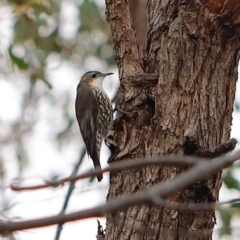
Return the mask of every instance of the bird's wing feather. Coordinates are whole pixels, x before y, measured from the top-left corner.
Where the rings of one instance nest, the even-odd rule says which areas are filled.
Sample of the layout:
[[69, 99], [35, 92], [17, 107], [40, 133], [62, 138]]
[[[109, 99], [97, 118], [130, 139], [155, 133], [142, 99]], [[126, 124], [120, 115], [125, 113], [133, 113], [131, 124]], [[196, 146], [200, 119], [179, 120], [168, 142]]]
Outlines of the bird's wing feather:
[[96, 136], [97, 118], [98, 110], [96, 101], [90, 88], [78, 88], [77, 96], [75, 105], [76, 115], [80, 129], [81, 133], [86, 145], [89, 156], [90, 155], [93, 159], [94, 151], [96, 151]]

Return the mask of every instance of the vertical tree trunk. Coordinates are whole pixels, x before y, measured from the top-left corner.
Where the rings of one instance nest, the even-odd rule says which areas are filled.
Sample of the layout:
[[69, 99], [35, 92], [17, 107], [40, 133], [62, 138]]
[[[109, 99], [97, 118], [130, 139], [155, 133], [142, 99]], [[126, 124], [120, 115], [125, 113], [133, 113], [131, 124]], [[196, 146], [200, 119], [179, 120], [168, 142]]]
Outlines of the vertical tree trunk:
[[[147, 38], [144, 53], [139, 53], [135, 32], [133, 28], [127, 0], [106, 0], [107, 8], [107, 17], [110, 25], [115, 51], [115, 55], [119, 70], [121, 83], [118, 95], [117, 106], [119, 110], [119, 117], [114, 124], [114, 139], [116, 146], [112, 153], [111, 161], [127, 161], [143, 156], [147, 159], [154, 155], [177, 154], [183, 154], [184, 148], [184, 136], [188, 131], [198, 140], [201, 147], [206, 148], [212, 148], [229, 139], [230, 134], [239, 55], [239, 32], [240, 8], [235, 1], [212, 0], [204, 1], [186, 1], [178, 0], [169, 1], [147, 0]], [[107, 225], [105, 239], [154, 239], [170, 240], [177, 239], [212, 239], [211, 232], [215, 223], [215, 211], [175, 211], [152, 205], [133, 206], [124, 212], [120, 212], [107, 216]], [[183, 168], [163, 167], [150, 167], [139, 170], [131, 170], [111, 175], [108, 199], [124, 194], [136, 192], [149, 187], [159, 182], [175, 177]], [[204, 202], [212, 202], [217, 200], [221, 183], [221, 172], [199, 186], [189, 188], [173, 196], [168, 200], [187, 203]], [[203, 235], [202, 229], [208, 231], [208, 235]]]

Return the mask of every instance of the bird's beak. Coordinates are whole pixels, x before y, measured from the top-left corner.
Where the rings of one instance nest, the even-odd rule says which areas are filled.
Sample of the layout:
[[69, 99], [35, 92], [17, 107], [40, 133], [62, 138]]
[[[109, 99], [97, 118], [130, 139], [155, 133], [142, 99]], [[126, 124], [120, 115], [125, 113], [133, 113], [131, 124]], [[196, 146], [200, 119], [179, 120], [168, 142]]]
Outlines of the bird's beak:
[[106, 77], [106, 76], [114, 74], [115, 73], [105, 73], [101, 75], [105, 77]]

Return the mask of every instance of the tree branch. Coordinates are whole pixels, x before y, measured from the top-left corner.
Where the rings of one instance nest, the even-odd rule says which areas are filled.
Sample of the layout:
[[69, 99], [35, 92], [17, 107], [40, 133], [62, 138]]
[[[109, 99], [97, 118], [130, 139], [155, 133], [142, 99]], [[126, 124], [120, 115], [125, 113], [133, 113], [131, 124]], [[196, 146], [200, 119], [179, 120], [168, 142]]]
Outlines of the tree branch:
[[[61, 209], [60, 214], [64, 214], [66, 210], [70, 197], [75, 187], [75, 181], [71, 181], [69, 186], [67, 194], [65, 200], [63, 204], [62, 211]], [[71, 177], [76, 177], [79, 168], [86, 153], [86, 148], [84, 148], [80, 153], [79, 159], [71, 175]], [[63, 224], [64, 223], [59, 223], [57, 229], [55, 237], [55, 240], [59, 240], [59, 239], [61, 232]]]
[[64, 178], [59, 180], [53, 181], [48, 181], [47, 180], [45, 184], [36, 185], [32, 186], [17, 186], [17, 184], [13, 182], [10, 186], [10, 188], [14, 191], [28, 191], [37, 190], [50, 187], [56, 187], [62, 185], [64, 185], [66, 182], [80, 180], [86, 178], [95, 176], [99, 173], [113, 172], [125, 170], [145, 167], [153, 165], [160, 165], [175, 166], [173, 167], [180, 166], [192, 166], [196, 164], [200, 161], [201, 162], [206, 162], [206, 164], [209, 160], [192, 156], [193, 157], [186, 156], [174, 155], [170, 155], [168, 156], [164, 156], [154, 157], [151, 159], [146, 160], [145, 158], [136, 159], [132, 161], [126, 162], [120, 162], [112, 163], [109, 167], [103, 168], [105, 169], [94, 171], [96, 170], [91, 170], [87, 172], [74, 177], [72, 176]]
[[186, 136], [186, 139], [184, 145], [184, 154], [189, 155], [194, 155], [198, 157], [207, 158], [215, 158], [228, 153], [234, 149], [237, 143], [237, 139], [233, 138], [219, 145], [212, 150], [210, 149], [203, 149], [201, 146], [200, 147], [198, 142], [194, 137], [190, 136]]
[[[226, 156], [214, 159], [213, 161], [199, 161], [197, 165], [185, 172], [180, 174], [175, 178], [167, 182], [160, 183], [150, 188], [140, 192], [135, 193], [131, 195], [124, 195], [108, 201], [107, 204], [102, 205], [89, 209], [84, 210], [69, 214], [61, 214], [45, 218], [34, 219], [25, 221], [13, 222], [0, 222], [0, 234], [2, 234], [14, 231], [33, 228], [46, 226], [60, 223], [64, 223], [70, 221], [74, 221], [87, 218], [103, 216], [117, 211], [124, 210], [134, 205], [139, 205], [145, 203], [153, 203], [153, 197], [158, 196], [162, 198], [165, 198], [175, 193], [175, 192], [183, 189], [198, 181], [203, 179], [205, 175], [213, 174], [217, 172], [223, 168], [232, 164], [240, 158], [240, 151], [238, 151], [230, 156]], [[166, 156], [161, 158], [166, 159]]]
[[191, 211], [206, 210], [206, 211], [215, 209], [219, 209], [221, 206], [229, 204], [238, 203], [240, 202], [240, 198], [233, 199], [219, 203], [188, 203], [186, 204], [178, 202], [170, 202], [157, 196], [154, 196], [154, 198], [152, 200], [155, 204], [160, 206], [165, 207], [170, 209], [187, 211]]
[[[207, 149], [200, 150], [198, 144], [195, 139], [191, 138], [187, 138], [184, 147], [185, 149], [184, 154], [194, 154], [195, 156], [198, 155], [198, 157], [192, 157], [176, 155], [163, 156], [159, 157], [154, 157], [150, 159], [146, 160], [145, 158], [136, 159], [132, 161], [126, 162], [122, 162], [112, 163], [111, 166], [107, 167], [102, 170], [96, 170], [98, 171], [91, 170], [85, 173], [81, 174], [77, 176], [72, 176], [68, 177], [55, 181], [46, 181], [46, 184], [42, 184], [33, 186], [19, 186], [15, 183], [10, 184], [10, 188], [14, 191], [18, 191], [37, 190], [50, 187], [56, 187], [70, 181], [74, 181], [86, 178], [95, 176], [99, 173], [113, 172], [130, 169], [136, 168], [140, 168], [153, 165], [157, 165], [180, 166], [191, 166], [197, 164], [199, 160], [200, 162], [208, 161], [203, 158], [199, 158], [199, 156], [208, 158], [212, 157], [213, 158], [223, 154], [231, 151], [235, 148], [237, 141], [233, 138], [218, 146], [212, 151]], [[195, 152], [199, 152], [198, 154]], [[203, 154], [207, 152], [207, 154]]]

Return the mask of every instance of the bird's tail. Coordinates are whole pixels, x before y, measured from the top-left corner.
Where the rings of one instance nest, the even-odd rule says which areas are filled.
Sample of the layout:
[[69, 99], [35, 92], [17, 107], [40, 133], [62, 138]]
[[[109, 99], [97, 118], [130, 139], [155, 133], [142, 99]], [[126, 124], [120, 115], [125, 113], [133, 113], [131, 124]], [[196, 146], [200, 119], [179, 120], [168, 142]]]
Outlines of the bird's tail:
[[[100, 160], [99, 159], [98, 153], [99, 152], [95, 151], [94, 150], [92, 158], [94, 165], [95, 170], [101, 170]], [[102, 173], [99, 173], [97, 176], [98, 182], [99, 182], [101, 181], [103, 177]]]

